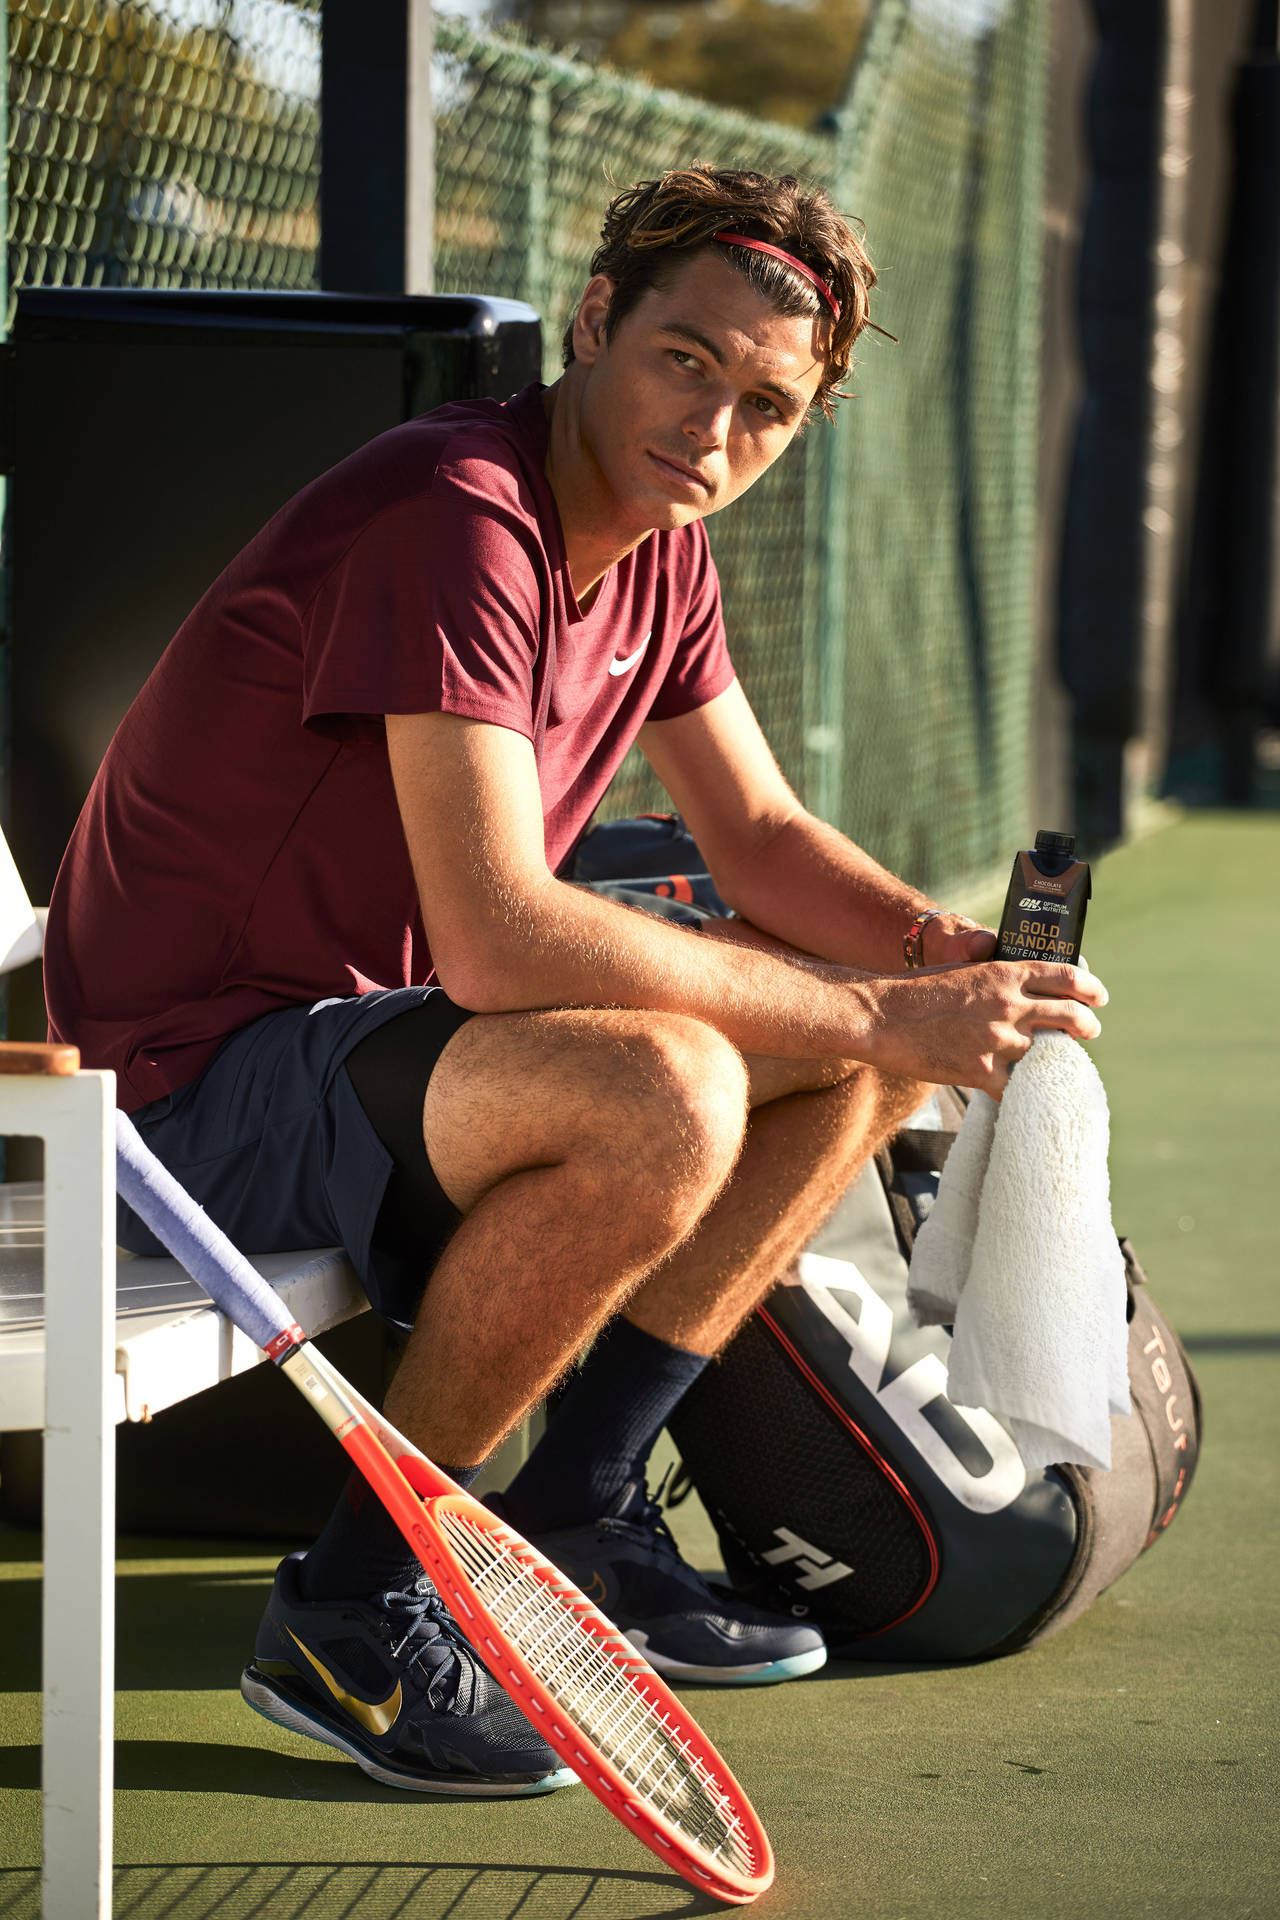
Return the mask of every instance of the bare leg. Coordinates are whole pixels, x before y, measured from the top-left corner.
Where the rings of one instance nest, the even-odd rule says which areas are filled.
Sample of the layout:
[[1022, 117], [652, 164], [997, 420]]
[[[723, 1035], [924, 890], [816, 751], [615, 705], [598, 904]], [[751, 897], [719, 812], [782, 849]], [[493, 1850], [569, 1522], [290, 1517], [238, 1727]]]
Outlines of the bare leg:
[[479, 1016], [460, 1029], [443, 1052], [430, 1082], [423, 1119], [428, 1152], [443, 1189], [466, 1216], [432, 1275], [411, 1339], [386, 1400], [388, 1417], [434, 1457], [463, 1467], [483, 1459], [551, 1384], [587, 1340], [703, 1216], [728, 1177], [742, 1144], [748, 1080], [740, 1055], [714, 1031], [684, 1017], [601, 1011]]
[[[751, 1115], [745, 1147], [731, 1182], [697, 1230], [644, 1285], [627, 1311], [627, 1317], [647, 1332], [696, 1353], [715, 1354], [792, 1263], [866, 1162], [920, 1105], [928, 1091], [913, 1081], [888, 1077], [855, 1062], [767, 1059], [749, 1058]], [[711, 922], [707, 935], [788, 955], [796, 951], [742, 920]]]
[[691, 1234], [652, 1272], [589, 1355], [542, 1440], [504, 1493], [504, 1512], [580, 1584], [589, 1587], [656, 1664], [716, 1684], [764, 1683], [813, 1671], [826, 1657], [821, 1637], [812, 1627], [710, 1590], [682, 1560], [646, 1495], [646, 1466], [656, 1436], [712, 1354], [794, 1258], [878, 1140], [919, 1103], [919, 1090], [848, 1063], [750, 1062], [757, 1108], [733, 1179]]
[[867, 1067], [835, 1062], [825, 1070], [816, 1063], [752, 1061], [753, 1094], [769, 1094], [782, 1078], [808, 1072], [845, 1075], [828, 1086], [768, 1098], [752, 1112], [745, 1147], [730, 1183], [696, 1229], [642, 1286], [627, 1310], [627, 1317], [646, 1332], [695, 1353], [715, 1354], [791, 1264], [868, 1159], [920, 1104], [926, 1091], [914, 1082], [886, 1078]]

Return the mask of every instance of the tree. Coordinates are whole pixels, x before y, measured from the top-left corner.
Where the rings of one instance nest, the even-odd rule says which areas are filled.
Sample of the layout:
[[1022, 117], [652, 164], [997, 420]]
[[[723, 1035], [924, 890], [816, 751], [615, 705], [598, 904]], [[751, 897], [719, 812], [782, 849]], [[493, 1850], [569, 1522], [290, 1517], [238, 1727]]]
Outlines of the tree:
[[511, 0], [507, 14], [537, 37], [622, 70], [642, 74], [658, 85], [810, 131], [843, 100], [869, 9], [869, 0], [632, 0]]

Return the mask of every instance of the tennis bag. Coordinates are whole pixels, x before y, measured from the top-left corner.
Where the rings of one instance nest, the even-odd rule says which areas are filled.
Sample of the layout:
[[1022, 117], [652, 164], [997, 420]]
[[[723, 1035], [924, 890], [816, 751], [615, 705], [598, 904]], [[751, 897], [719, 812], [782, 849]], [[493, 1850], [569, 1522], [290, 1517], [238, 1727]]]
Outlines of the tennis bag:
[[694, 1485], [714, 1522], [732, 1583], [762, 1603], [807, 1616], [822, 1628], [834, 1653], [862, 1660], [951, 1660], [1004, 1654], [1038, 1643], [1070, 1623], [1167, 1529], [1180, 1509], [1195, 1470], [1202, 1426], [1198, 1388], [1178, 1338], [1153, 1302], [1131, 1246], [1120, 1240], [1127, 1270], [1132, 1415], [1112, 1419], [1112, 1468], [1107, 1472], [1071, 1466], [1026, 1471], [1006, 1426], [986, 1410], [955, 1406], [947, 1396], [948, 1331], [915, 1326], [906, 1301], [909, 1254], [964, 1111], [966, 1095], [943, 1087], [864, 1171], [790, 1273], [685, 1397], [669, 1425], [684, 1463], [671, 1491]]
[[[736, 1586], [765, 1604], [812, 1618], [836, 1653], [865, 1660], [956, 1660], [1011, 1652], [1043, 1640], [1073, 1620], [1172, 1524], [1194, 1475], [1202, 1424], [1198, 1387], [1178, 1338], [1154, 1304], [1131, 1246], [1121, 1239], [1127, 1274], [1132, 1415], [1113, 1419], [1110, 1472], [1067, 1466], [1026, 1471], [1007, 1428], [987, 1410], [956, 1407], [947, 1397], [948, 1332], [916, 1326], [907, 1307], [907, 1271], [916, 1230], [927, 1212], [969, 1096], [941, 1088], [855, 1182], [790, 1274], [685, 1397], [668, 1425], [683, 1458], [667, 1504], [695, 1486], [716, 1527], [727, 1571]], [[652, 814], [594, 825], [566, 861], [565, 877], [610, 897], [692, 926], [729, 911], [709, 880], [698, 848], [678, 815]]]

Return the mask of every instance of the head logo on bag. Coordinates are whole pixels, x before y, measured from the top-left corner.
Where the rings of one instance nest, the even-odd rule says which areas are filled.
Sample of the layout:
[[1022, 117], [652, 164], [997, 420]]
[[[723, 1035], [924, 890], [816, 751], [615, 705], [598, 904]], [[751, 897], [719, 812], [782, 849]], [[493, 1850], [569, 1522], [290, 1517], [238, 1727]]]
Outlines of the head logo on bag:
[[797, 1275], [816, 1309], [848, 1345], [851, 1369], [906, 1438], [960, 1502], [976, 1513], [997, 1513], [1018, 1498], [1026, 1482], [1025, 1469], [1011, 1436], [986, 1409], [958, 1408], [947, 1398], [947, 1371], [943, 1359], [934, 1351], [923, 1352], [908, 1365], [895, 1365], [893, 1309], [852, 1263], [809, 1252], [800, 1256]]
[[852, 1569], [798, 1536], [784, 1525], [772, 1530], [782, 1543], [779, 1547], [765, 1552], [760, 1556], [766, 1565], [777, 1566], [792, 1562], [791, 1574], [797, 1585], [811, 1591], [852, 1575]]

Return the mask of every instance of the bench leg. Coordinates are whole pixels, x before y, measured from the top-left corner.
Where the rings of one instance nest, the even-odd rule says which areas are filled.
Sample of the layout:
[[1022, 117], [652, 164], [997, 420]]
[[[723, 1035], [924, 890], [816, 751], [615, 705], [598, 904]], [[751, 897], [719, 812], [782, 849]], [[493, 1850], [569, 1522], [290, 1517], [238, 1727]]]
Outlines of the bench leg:
[[[32, 1127], [8, 1126], [45, 1137], [46, 1413], [44, 1467], [43, 1670], [43, 1920], [110, 1920], [112, 1901], [115, 1475], [115, 1198], [114, 1075], [86, 1072], [73, 1078], [32, 1084]], [[12, 1112], [14, 1084], [6, 1086], [6, 1110]]]

